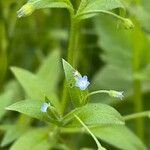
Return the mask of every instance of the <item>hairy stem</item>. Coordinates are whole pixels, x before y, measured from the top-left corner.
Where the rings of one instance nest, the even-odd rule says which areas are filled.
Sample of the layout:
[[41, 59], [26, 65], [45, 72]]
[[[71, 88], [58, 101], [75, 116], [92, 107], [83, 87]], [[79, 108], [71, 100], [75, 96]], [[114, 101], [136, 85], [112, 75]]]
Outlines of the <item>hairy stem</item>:
[[143, 111], [145, 112], [141, 112], [137, 113], [124, 116], [124, 120], [126, 121], [139, 118], [145, 117], [149, 117], [150, 119], [150, 111]]
[[77, 115], [74, 115], [75, 117], [82, 125], [86, 130], [92, 137], [97, 145], [98, 149], [99, 150], [107, 150], [103, 147], [102, 146], [98, 140], [95, 136], [91, 131], [84, 123]]
[[[142, 48], [142, 37], [141, 33], [140, 28], [137, 22], [135, 21], [136, 22], [136, 26], [137, 26], [135, 29], [133, 37], [133, 43], [134, 41], [133, 50], [133, 74], [135, 75], [140, 72], [140, 64], [141, 66], [140, 61], [141, 61], [140, 59]], [[141, 112], [143, 110], [142, 95], [141, 87], [141, 83], [140, 79], [139, 79], [135, 77], [134, 76], [133, 87], [133, 91], [134, 107], [134, 111], [137, 112]], [[138, 136], [142, 139], [144, 138], [144, 125], [143, 118], [139, 118], [135, 120], [136, 131]]]
[[79, 25], [77, 21], [75, 20], [77, 19], [73, 19], [75, 18], [71, 15], [72, 16], [71, 19], [71, 25], [70, 34], [69, 43], [67, 55], [67, 60], [74, 68], [74, 61], [73, 57], [76, 50], [78, 39], [77, 41], [78, 37], [77, 39], [78, 35], [78, 32], [79, 28], [78, 30]]
[[94, 91], [88, 94], [85, 98], [85, 100], [89, 97], [96, 94], [109, 94], [109, 91], [107, 90], [97, 90], [99, 91]]
[[[74, 59], [74, 54], [76, 51], [76, 50], [78, 39], [79, 24], [78, 23], [74, 17], [74, 15], [73, 14], [69, 15], [71, 16], [71, 26], [70, 31], [69, 42], [67, 54], [67, 60], [74, 68], [74, 65], [76, 61]], [[64, 81], [63, 87], [62, 102], [62, 114], [64, 113], [65, 109], [66, 106], [68, 102], [67, 91], [66, 81]]]

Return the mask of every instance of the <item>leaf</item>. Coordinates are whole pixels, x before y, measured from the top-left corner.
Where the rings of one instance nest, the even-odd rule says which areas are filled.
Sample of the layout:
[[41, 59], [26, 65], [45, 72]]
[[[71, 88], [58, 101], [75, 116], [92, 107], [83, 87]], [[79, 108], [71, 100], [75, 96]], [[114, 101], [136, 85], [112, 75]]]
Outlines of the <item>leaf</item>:
[[121, 2], [120, 0], [82, 0], [80, 4], [79, 8], [77, 12], [77, 15], [75, 15], [81, 19], [83, 19], [87, 18], [92, 17], [100, 13], [104, 13], [104, 12], [106, 13], [111, 10], [118, 8], [123, 8], [124, 10], [124, 7]]
[[6, 131], [1, 143], [2, 148], [3, 147], [11, 143], [22, 135], [25, 131], [24, 129], [17, 125], [13, 125], [9, 127]]
[[42, 112], [41, 112], [40, 108], [41, 110], [41, 106], [43, 102], [41, 101], [35, 100], [37, 101], [33, 100], [29, 99], [31, 100], [26, 100], [20, 101], [7, 107], [6, 109], [9, 110], [16, 111], [27, 115], [34, 118], [44, 121], [48, 122], [49, 120], [47, 114]]
[[47, 96], [50, 100], [51, 103], [57, 107], [55, 108], [59, 108], [59, 104], [57, 98], [53, 92], [54, 92], [52, 87], [52, 89], [48, 88], [50, 87], [49, 85], [50, 83], [46, 82], [48, 81], [43, 79], [45, 78], [41, 78], [38, 76], [33, 74], [26, 70], [20, 68], [14, 67], [11, 68], [11, 69], [22, 86], [27, 94], [29, 98], [33, 99], [38, 100], [44, 101], [45, 96]]
[[[148, 33], [150, 30], [150, 23], [149, 25], [150, 19], [150, 15], [148, 14], [150, 14], [143, 6], [135, 5], [137, 6], [132, 7], [134, 6], [129, 7], [129, 9], [130, 13], [136, 17], [136, 18], [141, 24], [145, 31], [146, 30]], [[146, 4], [147, 6], [147, 3]]]
[[75, 113], [87, 126], [98, 126], [102, 125], [119, 124], [124, 124], [124, 120], [123, 118], [115, 109], [108, 105], [97, 103], [99, 104], [88, 104], [84, 106], [77, 108], [68, 114], [64, 117], [64, 122], [68, 122], [69, 123], [65, 126], [68, 127], [75, 127], [80, 126], [80, 124], [74, 117]]
[[0, 119], [2, 119], [5, 114], [6, 111], [5, 108], [6, 107], [11, 103], [12, 99], [12, 95], [13, 95], [11, 91], [7, 91], [9, 92], [6, 92], [1, 95], [0, 96]]
[[[107, 16], [99, 15], [101, 16], [95, 19], [96, 30], [98, 34], [100, 40], [99, 41], [99, 46], [103, 49], [103, 53], [101, 57], [105, 63], [105, 65], [102, 69], [98, 71], [94, 77], [91, 85], [91, 89], [104, 89], [108, 90], [113, 89], [120, 91], [124, 91], [126, 97], [131, 96], [133, 92], [133, 81], [135, 77], [135, 75], [133, 71], [133, 40], [133, 32], [122, 29], [117, 29], [116, 25], [113, 20], [113, 19]], [[147, 46], [149, 47], [147, 39], [141, 30], [137, 27], [136, 29], [139, 34], [139, 42], [136, 43], [140, 43], [141, 40], [143, 42], [142, 43], [138, 45], [140, 46], [142, 53], [139, 59], [141, 59], [142, 65], [143, 63], [143, 68], [147, 66], [147, 60], [150, 60], [149, 58], [145, 59], [149, 54], [149, 52], [144, 52], [149, 48], [144, 48]], [[102, 97], [102, 101], [106, 102], [106, 98]], [[93, 97], [96, 101], [97, 100], [97, 96]], [[141, 90], [145, 91], [144, 89]]]
[[14, 99], [16, 99], [14, 100], [20, 99], [20, 87], [19, 87], [17, 82], [13, 80], [10, 81], [6, 84], [5, 84], [3, 93], [0, 95], [0, 120], [3, 118], [6, 112], [5, 107], [6, 107], [11, 104]]
[[88, 92], [87, 90], [81, 91], [79, 88], [75, 87], [75, 80], [74, 73], [76, 70], [68, 63], [64, 60], [62, 60], [63, 64], [63, 66], [64, 70], [67, 83], [67, 87], [71, 98], [72, 102], [76, 107], [84, 105], [86, 103], [85, 101], [86, 95], [87, 97]]
[[40, 150], [42, 147], [42, 150], [47, 150], [49, 149], [51, 144], [50, 143], [49, 141], [48, 143], [48, 137], [49, 129], [47, 128], [41, 128], [37, 129], [34, 129], [29, 131], [22, 136], [14, 143], [10, 149], [11, 150], [20, 150], [20, 147], [23, 150]]
[[91, 127], [91, 130], [95, 135], [96, 136], [108, 143], [120, 149], [125, 150], [145, 150], [147, 149], [144, 145], [139, 139], [136, 135], [135, 135], [126, 127], [122, 125], [115, 125], [113, 126], [105, 126], [94, 128], [92, 129]]
[[55, 91], [59, 81], [60, 73], [60, 51], [56, 50], [55, 50], [49, 54], [43, 62], [39, 68], [37, 74], [40, 78], [44, 79], [44, 80], [50, 84], [48, 84], [49, 88], [48, 86], [49, 91]]
[[43, 8], [60, 8], [58, 7], [63, 8], [72, 8], [72, 5], [69, 0], [44, 0], [46, 1], [38, 0], [29, 0], [28, 2], [32, 4], [33, 4], [36, 9]]

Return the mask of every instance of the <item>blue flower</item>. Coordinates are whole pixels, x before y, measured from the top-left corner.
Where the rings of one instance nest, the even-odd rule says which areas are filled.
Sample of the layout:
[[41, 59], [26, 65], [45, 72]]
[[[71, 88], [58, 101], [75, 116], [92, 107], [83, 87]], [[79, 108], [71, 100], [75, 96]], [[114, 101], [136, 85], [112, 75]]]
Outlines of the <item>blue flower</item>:
[[89, 83], [88, 78], [89, 77], [85, 76], [81, 77], [83, 76], [79, 76], [74, 79], [76, 79], [76, 83], [75, 86], [79, 88], [81, 89], [79, 90], [84, 90], [89, 86], [90, 82]]
[[48, 107], [50, 106], [50, 104], [45, 102], [41, 105], [41, 112], [46, 112]]

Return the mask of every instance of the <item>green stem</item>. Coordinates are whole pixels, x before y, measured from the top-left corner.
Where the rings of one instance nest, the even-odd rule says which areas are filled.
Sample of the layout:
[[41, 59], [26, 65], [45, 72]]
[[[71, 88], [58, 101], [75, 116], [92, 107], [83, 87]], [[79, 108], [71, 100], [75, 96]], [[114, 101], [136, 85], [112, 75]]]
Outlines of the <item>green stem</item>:
[[7, 43], [6, 34], [4, 20], [2, 19], [0, 19], [0, 89], [2, 86], [2, 84], [6, 74], [7, 70]]
[[75, 117], [81, 124], [92, 137], [97, 145], [98, 149], [99, 150], [107, 150], [103, 147], [102, 146], [98, 140], [95, 136], [91, 131], [84, 123], [77, 115], [74, 115]]
[[[69, 42], [67, 54], [67, 61], [74, 67], [75, 62], [74, 57], [73, 58], [75, 51], [76, 53], [76, 50], [78, 39], [79, 24], [78, 23], [74, 17], [74, 15], [75, 14], [71, 13], [71, 26], [70, 31]], [[63, 86], [62, 102], [62, 114], [64, 114], [65, 109], [68, 102], [67, 91], [66, 81], [64, 81]]]
[[94, 91], [88, 94], [86, 98], [88, 98], [88, 97], [96, 94], [100, 94], [104, 93], [105, 94], [109, 94], [110, 91], [106, 90], [97, 90], [99, 91]]
[[71, 17], [71, 25], [70, 34], [69, 43], [67, 55], [67, 60], [74, 68], [74, 58], [73, 60], [74, 53], [76, 50], [78, 39], [77, 41], [78, 37], [77, 39], [78, 35], [78, 32], [79, 28], [78, 30], [79, 25], [77, 21], [76, 20], [72, 14]]
[[[135, 75], [140, 72], [140, 60], [141, 62], [140, 58], [142, 49], [142, 38], [141, 31], [140, 27], [136, 21], [135, 20], [136, 26], [135, 31], [133, 37], [134, 42], [133, 53], [133, 74]], [[135, 77], [134, 76], [133, 87], [133, 91], [134, 107], [134, 111], [137, 112], [142, 112], [143, 108], [142, 98], [141, 83], [140, 79], [139, 79]], [[136, 131], [138, 136], [142, 139], [144, 138], [144, 125], [143, 118], [139, 118], [135, 120]]]
[[[125, 21], [125, 18], [116, 14], [109, 11], [101, 10], [93, 10], [92, 13], [101, 13], [106, 14], [112, 16], [117, 19], [122, 20], [120, 21]], [[76, 17], [78, 20], [78, 17], [82, 17], [82, 13], [81, 15], [77, 15]], [[87, 12], [86, 14], [91, 14], [91, 12]]]
[[133, 119], [135, 119], [145, 117], [149, 117], [150, 119], [150, 111], [143, 111], [145, 112], [141, 112], [137, 113], [124, 116], [124, 120], [127, 121]]

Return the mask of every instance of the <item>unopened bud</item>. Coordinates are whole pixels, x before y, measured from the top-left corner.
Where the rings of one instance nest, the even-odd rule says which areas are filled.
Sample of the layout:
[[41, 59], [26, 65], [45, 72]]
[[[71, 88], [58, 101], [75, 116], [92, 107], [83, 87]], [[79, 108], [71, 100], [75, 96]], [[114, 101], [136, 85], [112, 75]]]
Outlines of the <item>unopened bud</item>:
[[112, 97], [119, 98], [122, 100], [122, 99], [124, 96], [123, 97], [123, 92], [121, 91], [117, 91], [111, 90], [107, 93]]
[[124, 18], [123, 23], [124, 27], [127, 29], [133, 29], [134, 28], [134, 24], [133, 23], [130, 19]]
[[28, 4], [23, 5], [20, 10], [17, 11], [17, 15], [19, 19], [20, 18], [22, 17], [31, 15], [33, 13], [34, 9], [33, 5], [30, 3], [26, 3]]

